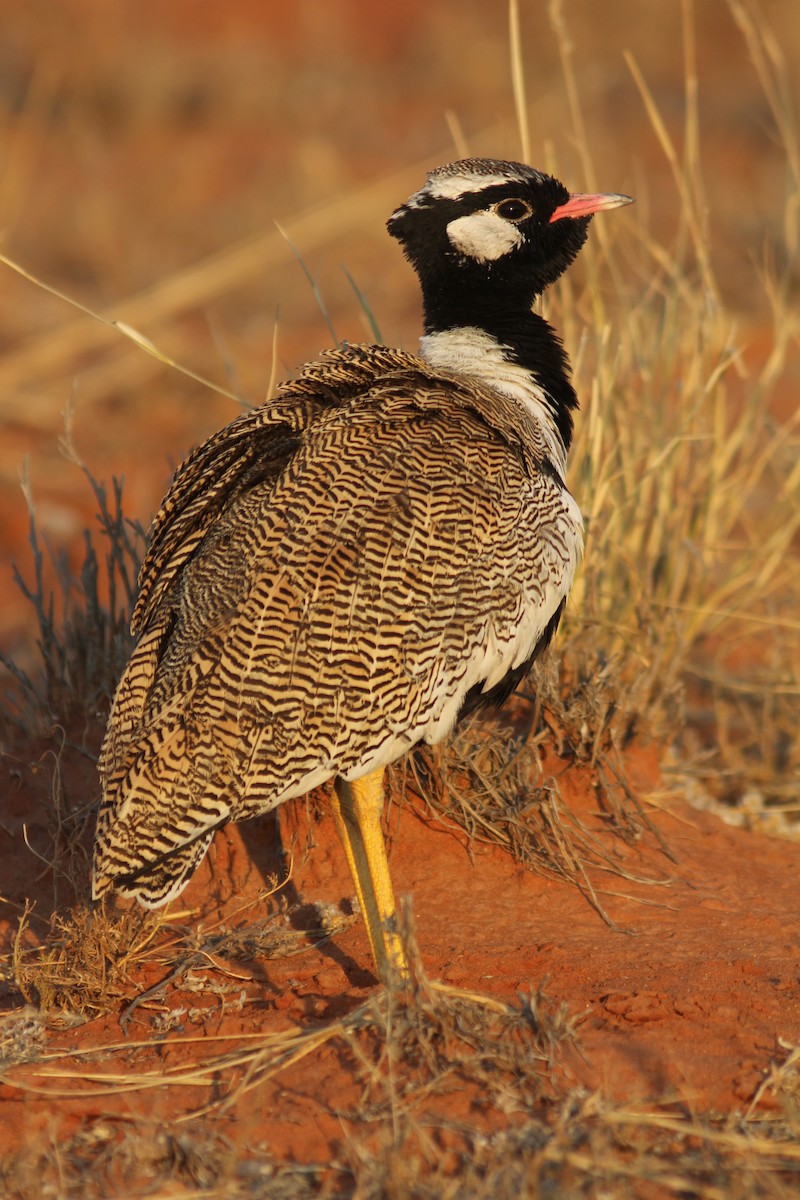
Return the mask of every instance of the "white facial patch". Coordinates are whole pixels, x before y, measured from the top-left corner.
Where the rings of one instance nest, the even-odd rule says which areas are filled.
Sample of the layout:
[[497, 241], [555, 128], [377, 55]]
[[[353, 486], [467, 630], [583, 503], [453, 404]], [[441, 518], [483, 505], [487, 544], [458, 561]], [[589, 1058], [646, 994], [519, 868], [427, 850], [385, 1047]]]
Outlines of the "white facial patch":
[[495, 261], [522, 244], [523, 236], [519, 229], [492, 211], [483, 211], [457, 218], [447, 225], [446, 232], [451, 245], [459, 252], [480, 262]]

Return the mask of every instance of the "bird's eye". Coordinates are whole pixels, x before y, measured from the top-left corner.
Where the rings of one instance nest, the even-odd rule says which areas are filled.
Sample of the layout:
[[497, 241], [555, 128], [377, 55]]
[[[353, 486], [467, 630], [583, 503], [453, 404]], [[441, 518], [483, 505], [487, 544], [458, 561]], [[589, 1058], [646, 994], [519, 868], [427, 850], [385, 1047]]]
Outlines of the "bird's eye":
[[532, 212], [531, 206], [526, 201], [516, 198], [511, 198], [499, 202], [495, 205], [494, 210], [500, 217], [512, 221], [520, 221], [530, 216]]

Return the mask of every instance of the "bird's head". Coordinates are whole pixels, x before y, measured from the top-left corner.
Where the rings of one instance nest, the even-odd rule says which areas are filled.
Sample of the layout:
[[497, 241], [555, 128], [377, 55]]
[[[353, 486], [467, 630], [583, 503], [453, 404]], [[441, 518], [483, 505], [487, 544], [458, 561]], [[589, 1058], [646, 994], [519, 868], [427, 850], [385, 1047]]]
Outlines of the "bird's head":
[[487, 159], [466, 159], [432, 170], [422, 188], [392, 214], [387, 225], [390, 234], [398, 239], [420, 278], [424, 292], [442, 286], [473, 286], [511, 288], [517, 299], [530, 306], [534, 297], [560, 276], [577, 255], [586, 238], [589, 222], [594, 213], [633, 202], [631, 197], [617, 194], [570, 194], [558, 180], [524, 164]]

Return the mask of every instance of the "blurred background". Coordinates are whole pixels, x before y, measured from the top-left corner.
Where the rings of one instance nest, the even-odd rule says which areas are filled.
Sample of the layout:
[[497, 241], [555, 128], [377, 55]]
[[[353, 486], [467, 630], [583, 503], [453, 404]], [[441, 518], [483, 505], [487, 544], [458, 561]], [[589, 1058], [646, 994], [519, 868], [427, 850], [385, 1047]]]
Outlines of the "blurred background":
[[[33, 0], [4, 8], [0, 59], [0, 252], [90, 309], [129, 323], [175, 360], [252, 402], [334, 339], [372, 340], [371, 313], [385, 341], [413, 348], [420, 329], [416, 281], [383, 227], [392, 208], [420, 185], [426, 169], [465, 153], [518, 158], [522, 153], [512, 85], [507, 5], [486, 0], [409, 0], [385, 7], [370, 0], [136, 0]], [[790, 65], [800, 63], [800, 25], [796, 0], [665, 0], [656, 6], [636, 0], [518, 0], [532, 163], [556, 171], [575, 191], [595, 186], [636, 195], [640, 225], [666, 246], [676, 235], [681, 205], [665, 141], [699, 161], [702, 205], [720, 299], [757, 349], [769, 314], [760, 275], [767, 261], [779, 268], [786, 240], [787, 154], [776, 133], [774, 101], [763, 81], [772, 49]], [[10, 581], [13, 558], [28, 572], [26, 505], [18, 478], [26, 460], [41, 533], [80, 558], [81, 532], [96, 508], [91, 491], [61, 446], [67, 408], [76, 450], [97, 479], [126, 476], [126, 512], [146, 524], [185, 451], [239, 411], [237, 404], [173, 370], [120, 335], [0, 264], [0, 595], [0, 646], [13, 651], [29, 633], [30, 611]], [[686, 122], [697, 87], [699, 123]], [[753, 53], [755, 27], [766, 62]]]

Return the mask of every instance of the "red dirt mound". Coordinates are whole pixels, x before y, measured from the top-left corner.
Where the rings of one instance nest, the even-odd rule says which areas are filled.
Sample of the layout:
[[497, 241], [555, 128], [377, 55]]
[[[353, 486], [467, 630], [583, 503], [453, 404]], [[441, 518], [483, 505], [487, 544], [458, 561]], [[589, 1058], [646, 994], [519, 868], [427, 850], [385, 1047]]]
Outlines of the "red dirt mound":
[[[546, 993], [577, 1018], [578, 1049], [566, 1044], [554, 1051], [555, 1072], [563, 1084], [599, 1088], [612, 1100], [673, 1099], [685, 1111], [728, 1111], [754, 1100], [782, 1041], [800, 1041], [800, 1006], [796, 1005], [800, 925], [795, 895], [800, 846], [726, 826], [713, 816], [679, 805], [650, 815], [676, 859], [670, 862], [651, 833], [628, 845], [610, 827], [584, 769], [573, 768], [559, 776], [564, 800], [586, 830], [612, 853], [626, 877], [597, 869], [588, 873], [609, 924], [572, 882], [523, 870], [499, 847], [473, 842], [450, 820], [431, 817], [413, 797], [389, 811], [390, 862], [397, 893], [411, 896], [421, 957], [428, 976], [450, 986], [515, 1004], [546, 981]], [[297, 933], [292, 956], [223, 958], [204, 947], [179, 971], [156, 955], [132, 975], [131, 996], [153, 987], [122, 1030], [118, 1013], [49, 1035], [43, 1049], [57, 1058], [12, 1067], [1, 1086], [0, 1155], [9, 1153], [34, 1136], [59, 1142], [100, 1118], [128, 1121], [206, 1123], [242, 1148], [266, 1144], [283, 1161], [330, 1161], [345, 1137], [341, 1112], [358, 1108], [362, 1084], [352, 1046], [325, 1031], [352, 1012], [376, 989], [363, 923], [340, 919], [353, 890], [330, 818], [309, 820], [306, 804], [287, 805], [280, 816], [283, 846], [293, 848], [294, 871], [284, 894], [306, 906], [290, 905], [283, 923], [318, 927], [326, 912], [338, 914], [339, 933], [319, 944]], [[284, 870], [275, 821], [263, 820], [224, 831], [184, 896], [188, 927], [214, 929], [226, 913], [229, 926], [264, 916], [276, 899], [254, 905], [269, 877]], [[319, 1046], [287, 1053], [282, 1070], [259, 1072], [226, 1106], [221, 1098], [254, 1067], [241, 1057], [291, 1033], [319, 1037]], [[427, 1100], [438, 1114], [479, 1116], [487, 1129], [506, 1128], [510, 1115], [482, 1104], [474, 1086], [466, 1083]], [[35, 860], [5, 838], [3, 872], [13, 899], [35, 867]], [[628, 760], [629, 778], [641, 795], [656, 784], [655, 754], [637, 750]], [[224, 1053], [234, 1056], [214, 1070], [192, 1074], [190, 1067]]]

